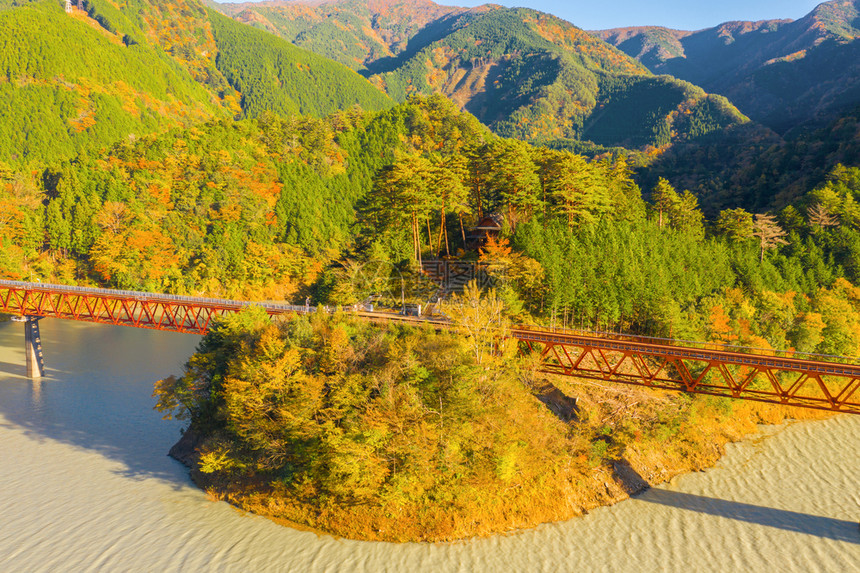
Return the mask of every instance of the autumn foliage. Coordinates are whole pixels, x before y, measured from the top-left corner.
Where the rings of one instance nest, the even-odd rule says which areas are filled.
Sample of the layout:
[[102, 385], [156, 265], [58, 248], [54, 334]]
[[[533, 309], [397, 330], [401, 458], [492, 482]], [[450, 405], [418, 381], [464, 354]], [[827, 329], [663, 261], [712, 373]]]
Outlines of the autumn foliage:
[[[760, 415], [776, 421], [785, 415], [774, 408], [734, 410], [725, 400], [679, 398], [648, 390], [620, 389], [607, 384], [557, 380], [569, 397], [532, 369], [534, 365], [501, 351], [475, 354], [474, 341], [457, 333], [396, 326], [379, 327], [338, 314], [319, 313], [271, 324], [263, 311], [250, 311], [222, 320], [203, 340], [182, 377], [163, 380], [155, 387], [159, 410], [188, 420], [198, 442], [193, 478], [215, 496], [281, 522], [317, 529], [354, 539], [401, 541], [442, 541], [513, 530], [574, 517], [594, 507], [622, 499], [646, 482], [658, 483], [679, 472], [714, 463], [725, 442], [753, 429]], [[462, 305], [470, 316], [476, 310], [490, 321], [498, 319], [494, 297], [466, 293]], [[641, 476], [637, 482], [619, 469], [630, 466]], [[467, 330], [478, 323], [462, 323]]]

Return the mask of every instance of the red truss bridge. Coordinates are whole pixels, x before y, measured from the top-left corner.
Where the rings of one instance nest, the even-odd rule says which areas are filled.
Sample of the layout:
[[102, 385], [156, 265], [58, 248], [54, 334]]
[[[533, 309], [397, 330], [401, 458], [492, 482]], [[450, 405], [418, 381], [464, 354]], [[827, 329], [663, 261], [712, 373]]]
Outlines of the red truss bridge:
[[[544, 372], [561, 375], [662, 389], [849, 413], [860, 414], [860, 362], [850, 358], [682, 341], [516, 325], [508, 334], [519, 342], [521, 352], [538, 356]], [[0, 312], [25, 317], [28, 372], [35, 377], [42, 373], [38, 320], [47, 317], [205, 335], [216, 316], [238, 312], [250, 306], [262, 307], [270, 316], [315, 312], [317, 307], [182, 296], [0, 280]], [[429, 323], [439, 328], [455, 328], [450, 322], [402, 316], [381, 312], [353, 312], [359, 317], [373, 321]]]
[[261, 306], [271, 315], [316, 311], [313, 307], [170, 295], [141, 292], [0, 280], [0, 312], [19, 316], [59, 318], [106, 324], [121, 325], [182, 333], [205, 334], [214, 318], [221, 315], [238, 312], [251, 306]]
[[860, 414], [860, 363], [854, 358], [807, 354], [785, 351], [602, 333], [545, 329], [541, 327], [517, 326], [512, 329], [512, 335], [526, 351], [538, 354], [544, 371], [561, 375], [643, 386], [661, 389]]

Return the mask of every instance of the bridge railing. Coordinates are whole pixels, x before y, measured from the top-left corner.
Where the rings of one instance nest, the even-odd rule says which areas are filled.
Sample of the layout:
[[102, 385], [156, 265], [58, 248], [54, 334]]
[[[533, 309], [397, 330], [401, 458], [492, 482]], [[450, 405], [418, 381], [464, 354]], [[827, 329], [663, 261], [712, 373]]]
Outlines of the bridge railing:
[[[708, 350], [723, 352], [747, 354], [766, 357], [773, 357], [824, 362], [838, 362], [843, 364], [860, 365], [860, 359], [835, 355], [807, 353], [792, 350], [768, 349], [710, 342], [694, 341], [596, 331], [529, 325], [515, 325], [512, 330], [528, 331], [582, 337], [616, 340], [644, 344]], [[220, 308], [239, 309], [258, 305], [268, 311], [302, 313], [315, 312], [317, 307], [311, 306], [214, 298], [159, 294], [140, 291], [120, 290], [7, 280], [0, 279], [0, 287], [10, 287], [45, 293], [60, 292], [84, 295], [96, 295], [111, 298], [147, 301], [194, 304]], [[368, 312], [344, 306], [343, 311], [354, 311], [362, 315]], [[331, 312], [338, 307], [330, 307]]]
[[5, 280], [0, 279], [0, 287], [5, 286], [49, 293], [58, 291], [75, 294], [88, 295], [96, 295], [114, 298], [133, 299], [143, 301], [190, 303], [214, 306], [239, 308], [253, 306], [259, 306], [267, 309], [297, 312], [315, 311], [316, 307], [310, 306], [248, 301], [242, 301], [231, 299], [224, 299], [160, 294], [138, 291], [73, 286], [48, 283], [39, 283]]

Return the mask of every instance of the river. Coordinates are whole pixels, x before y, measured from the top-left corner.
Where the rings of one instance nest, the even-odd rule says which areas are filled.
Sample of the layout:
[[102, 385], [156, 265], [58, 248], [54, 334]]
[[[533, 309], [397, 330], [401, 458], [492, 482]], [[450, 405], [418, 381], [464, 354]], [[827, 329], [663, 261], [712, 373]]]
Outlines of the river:
[[0, 323], [0, 572], [163, 571], [711, 571], [860, 572], [860, 416], [838, 416], [831, 419], [763, 429], [762, 436], [734, 445], [714, 469], [685, 476], [612, 507], [598, 509], [585, 517], [509, 535], [449, 544], [400, 544], [357, 542], [286, 528], [210, 500], [189, 481], [186, 468], [165, 455], [180, 435], [181, 423], [162, 421], [151, 396], [153, 380], [178, 373], [200, 338], [195, 336], [43, 319], [41, 326], [48, 373], [40, 383], [24, 377], [23, 324]]

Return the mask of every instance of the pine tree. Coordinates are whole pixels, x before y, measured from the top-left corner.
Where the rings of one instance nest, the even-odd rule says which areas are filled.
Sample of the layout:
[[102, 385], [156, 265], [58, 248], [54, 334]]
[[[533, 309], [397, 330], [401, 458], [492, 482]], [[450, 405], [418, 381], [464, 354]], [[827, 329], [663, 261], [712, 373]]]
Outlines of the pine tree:
[[672, 185], [665, 179], [661, 177], [652, 192], [652, 200], [654, 207], [658, 214], [658, 225], [661, 229], [664, 224], [664, 215], [666, 222], [675, 210], [680, 202], [680, 198]]
[[810, 224], [817, 227], [822, 230], [829, 227], [838, 225], [838, 220], [823, 203], [818, 202], [807, 210], [807, 216]]
[[716, 222], [717, 231], [732, 242], [739, 243], [753, 236], [754, 229], [753, 222], [753, 215], [742, 208], [722, 210]]
[[478, 219], [483, 218], [486, 206], [487, 198], [487, 184], [491, 168], [488, 156], [489, 144], [482, 144], [480, 145], [471, 145], [466, 148], [464, 155], [467, 161], [467, 176], [465, 180], [470, 190], [473, 209]]
[[540, 183], [537, 173], [537, 168], [531, 158], [528, 143], [512, 140], [499, 140], [489, 146], [490, 173], [488, 182], [493, 194], [493, 203], [506, 209], [508, 221], [513, 229], [519, 221], [529, 219], [535, 211], [541, 208]]
[[421, 263], [421, 225], [428, 220], [430, 213], [438, 208], [439, 198], [432, 190], [432, 180], [433, 166], [428, 159], [413, 154], [401, 156], [392, 164], [381, 170], [374, 182], [373, 196], [368, 210], [369, 218], [384, 227], [395, 229], [407, 221], [411, 229], [414, 259]]
[[598, 163], [604, 178], [612, 214], [615, 220], [626, 220], [630, 221], [642, 219], [645, 215], [644, 203], [641, 196], [641, 191], [633, 179], [633, 173], [626, 158], [622, 154], [610, 164], [608, 159], [603, 160]]
[[610, 206], [607, 190], [596, 170], [581, 156], [568, 153], [564, 153], [553, 159], [550, 164], [547, 187], [550, 195], [556, 202], [557, 209], [566, 219], [569, 230], [576, 225], [592, 225], [597, 221], [600, 215], [608, 210]]
[[444, 159], [437, 156], [433, 158], [433, 169], [431, 175], [431, 187], [439, 197], [440, 227], [440, 234], [437, 248], [437, 252], [441, 250], [441, 245], [444, 238], [446, 254], [450, 255], [450, 242], [448, 236], [446, 221], [446, 214], [450, 211], [458, 217], [463, 243], [466, 241], [463, 220], [463, 216], [471, 212], [469, 201], [469, 191], [463, 181], [467, 170], [465, 160], [459, 156], [454, 156]]
[[704, 217], [702, 213], [699, 209], [697, 198], [686, 189], [679, 198], [671, 215], [671, 222], [673, 227], [679, 230], [701, 236], [704, 234], [703, 221]]

